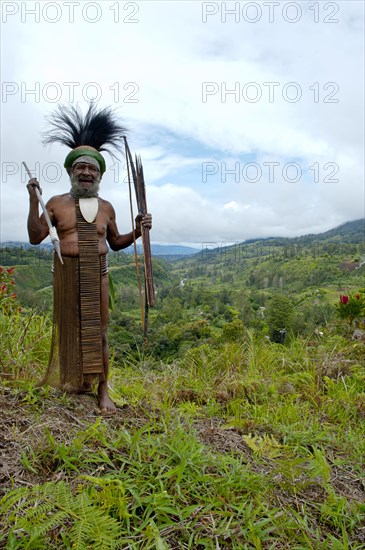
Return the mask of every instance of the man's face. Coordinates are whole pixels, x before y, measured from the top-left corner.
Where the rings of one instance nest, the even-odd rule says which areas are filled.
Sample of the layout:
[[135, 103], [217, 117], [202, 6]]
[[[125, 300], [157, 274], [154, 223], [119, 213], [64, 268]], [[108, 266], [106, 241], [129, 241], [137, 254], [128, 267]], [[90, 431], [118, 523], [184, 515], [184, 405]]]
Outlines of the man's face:
[[98, 193], [101, 177], [100, 170], [95, 165], [83, 162], [81, 162], [74, 165], [71, 172], [70, 178], [73, 192], [77, 197], [82, 198], [96, 197]]

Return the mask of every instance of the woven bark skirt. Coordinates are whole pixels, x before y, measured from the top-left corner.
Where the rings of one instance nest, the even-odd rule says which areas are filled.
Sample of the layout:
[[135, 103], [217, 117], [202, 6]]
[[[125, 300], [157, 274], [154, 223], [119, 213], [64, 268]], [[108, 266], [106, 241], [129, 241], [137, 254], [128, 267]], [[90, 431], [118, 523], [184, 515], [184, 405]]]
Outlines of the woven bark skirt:
[[92, 384], [106, 380], [103, 362], [102, 339], [101, 330], [101, 278], [106, 276], [106, 256], [99, 256], [96, 280], [91, 281], [93, 288], [92, 296], [88, 291], [83, 297], [82, 276], [80, 281], [80, 258], [63, 257], [63, 266], [55, 254], [54, 263], [54, 281], [53, 328], [51, 349], [48, 368], [42, 383], [49, 384], [69, 392], [81, 392], [91, 387]]

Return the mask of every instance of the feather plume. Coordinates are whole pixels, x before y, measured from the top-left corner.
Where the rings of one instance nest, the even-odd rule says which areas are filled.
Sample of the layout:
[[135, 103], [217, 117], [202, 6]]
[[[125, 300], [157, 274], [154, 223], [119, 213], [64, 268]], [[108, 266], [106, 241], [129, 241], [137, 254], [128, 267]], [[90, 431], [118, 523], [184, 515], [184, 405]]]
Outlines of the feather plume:
[[47, 118], [51, 127], [49, 131], [44, 133], [44, 137], [42, 141], [44, 145], [56, 142], [63, 144], [73, 149], [80, 146], [85, 145], [91, 146], [99, 151], [107, 151], [113, 156], [113, 149], [117, 149], [127, 131], [126, 127], [121, 122], [114, 111], [109, 107], [98, 110], [94, 103], [90, 103], [87, 113], [84, 117], [78, 108], [71, 106], [59, 105], [57, 110]]

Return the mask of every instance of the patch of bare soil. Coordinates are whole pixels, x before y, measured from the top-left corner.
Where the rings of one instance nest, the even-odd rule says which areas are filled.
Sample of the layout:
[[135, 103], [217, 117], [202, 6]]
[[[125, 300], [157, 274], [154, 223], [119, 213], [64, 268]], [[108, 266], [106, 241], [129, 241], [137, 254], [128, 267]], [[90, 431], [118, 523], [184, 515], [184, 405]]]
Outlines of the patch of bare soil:
[[233, 428], [227, 428], [223, 426], [223, 421], [216, 419], [211, 419], [207, 420], [201, 420], [194, 425], [201, 442], [209, 446], [216, 451], [226, 453], [238, 454], [246, 458], [247, 462], [251, 462], [251, 453], [248, 446], [243, 440], [241, 430]]

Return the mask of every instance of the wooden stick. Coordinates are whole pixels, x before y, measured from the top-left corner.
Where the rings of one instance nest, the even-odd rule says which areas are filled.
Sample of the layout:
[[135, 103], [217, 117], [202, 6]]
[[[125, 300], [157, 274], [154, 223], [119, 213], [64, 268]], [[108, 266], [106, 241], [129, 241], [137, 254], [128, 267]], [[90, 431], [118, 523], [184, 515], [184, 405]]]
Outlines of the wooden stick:
[[[57, 233], [56, 229], [52, 225], [49, 215], [39, 190], [35, 185], [34, 185], [37, 198], [40, 204], [44, 214], [49, 230], [49, 234], [55, 250], [62, 264], [64, 263], [62, 259], [60, 248], [60, 244]], [[22, 163], [30, 179], [34, 179], [26, 163], [23, 161]]]
[[[142, 313], [143, 325], [143, 331], [145, 342], [147, 341], [148, 319], [148, 315], [149, 307], [153, 307], [155, 303], [151, 253], [150, 242], [149, 229], [142, 226], [141, 231], [142, 242], [144, 261], [145, 302], [144, 316]], [[134, 165], [133, 159], [126, 138], [124, 137], [126, 155], [127, 161], [128, 178], [130, 182], [129, 173], [129, 167], [130, 167], [136, 195], [138, 210], [140, 215], [143, 216], [147, 213], [146, 194], [141, 158], [136, 156]]]
[[145, 324], [145, 313], [143, 308], [142, 297], [142, 288], [140, 276], [138, 257], [136, 239], [135, 235], [134, 222], [134, 217], [132, 201], [131, 183], [130, 176], [129, 161], [127, 153], [127, 144], [126, 147], [126, 158], [128, 179], [129, 193], [130, 209], [132, 228], [135, 263], [137, 278], [139, 294], [139, 299], [141, 312], [142, 324], [144, 335], [146, 331]]
[[[150, 232], [149, 228], [142, 227], [142, 240], [145, 262], [145, 272], [146, 288], [148, 305], [152, 308], [155, 304], [155, 298], [152, 267], [152, 257], [150, 243]], [[136, 169], [138, 192], [140, 204], [139, 207], [142, 215], [147, 214], [147, 207], [145, 186], [142, 163], [140, 157], [136, 158]]]

